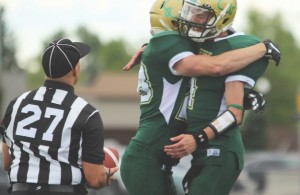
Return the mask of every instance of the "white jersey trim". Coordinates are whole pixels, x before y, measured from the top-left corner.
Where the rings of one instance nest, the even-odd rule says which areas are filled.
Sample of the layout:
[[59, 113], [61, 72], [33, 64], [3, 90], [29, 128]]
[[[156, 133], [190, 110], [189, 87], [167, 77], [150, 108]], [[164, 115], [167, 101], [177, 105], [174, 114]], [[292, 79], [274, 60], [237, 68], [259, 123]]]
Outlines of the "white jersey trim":
[[244, 82], [244, 87], [249, 88], [250, 88], [254, 87], [255, 83], [255, 82], [252, 78], [242, 75], [232, 75], [234, 76], [230, 76], [226, 78], [225, 83], [235, 81], [240, 81]]
[[183, 79], [182, 79], [177, 82], [173, 84], [169, 83], [164, 77], [163, 80], [164, 87], [163, 88], [163, 92], [160, 105], [159, 108], [160, 112], [161, 112], [165, 119], [167, 124], [169, 124], [172, 113], [174, 109], [175, 103], [182, 83]]
[[168, 66], [169, 64], [169, 68], [172, 73], [172, 74], [177, 75], [179, 75], [175, 69], [173, 67], [175, 64], [176, 63], [186, 57], [193, 55], [195, 55], [195, 54], [189, 51], [185, 51], [187, 52], [183, 52], [176, 55], [170, 60]]

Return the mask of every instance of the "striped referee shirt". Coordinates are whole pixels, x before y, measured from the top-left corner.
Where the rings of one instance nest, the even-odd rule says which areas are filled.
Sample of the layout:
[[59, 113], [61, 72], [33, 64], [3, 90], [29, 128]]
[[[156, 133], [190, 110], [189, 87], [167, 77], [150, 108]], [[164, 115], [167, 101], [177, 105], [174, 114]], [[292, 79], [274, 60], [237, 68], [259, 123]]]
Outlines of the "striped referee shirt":
[[74, 87], [54, 81], [46, 80], [43, 86], [36, 90], [24, 93], [11, 102], [8, 107], [1, 125], [4, 132], [4, 141], [8, 146], [12, 159], [12, 163], [9, 171], [9, 175], [11, 182], [49, 184], [76, 185], [84, 182], [84, 178], [81, 163], [82, 161], [101, 165], [104, 159], [103, 146], [103, 124], [99, 112], [84, 100], [74, 94]]

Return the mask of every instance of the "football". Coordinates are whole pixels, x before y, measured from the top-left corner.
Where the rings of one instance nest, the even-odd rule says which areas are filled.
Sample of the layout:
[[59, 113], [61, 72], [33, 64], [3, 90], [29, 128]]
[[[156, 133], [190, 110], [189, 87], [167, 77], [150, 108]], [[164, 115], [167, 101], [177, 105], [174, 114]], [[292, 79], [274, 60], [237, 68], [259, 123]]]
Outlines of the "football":
[[118, 166], [119, 160], [119, 153], [117, 149], [113, 147], [104, 147], [103, 149], [105, 154], [105, 158], [103, 162], [103, 165], [108, 168], [112, 168]]

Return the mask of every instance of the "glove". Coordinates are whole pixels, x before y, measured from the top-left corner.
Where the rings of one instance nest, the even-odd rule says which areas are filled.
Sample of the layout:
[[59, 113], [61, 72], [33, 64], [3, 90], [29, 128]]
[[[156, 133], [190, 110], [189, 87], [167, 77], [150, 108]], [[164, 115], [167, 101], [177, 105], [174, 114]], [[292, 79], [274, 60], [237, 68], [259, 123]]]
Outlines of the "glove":
[[249, 110], [251, 109], [256, 113], [262, 113], [264, 112], [265, 104], [265, 100], [263, 94], [260, 93], [252, 89], [251, 89], [247, 91], [244, 96], [244, 105], [243, 105], [245, 110]]
[[265, 54], [265, 58], [266, 57], [270, 59], [273, 59], [275, 62], [277, 67], [279, 65], [281, 58], [281, 54], [278, 46], [274, 44], [271, 40], [267, 39], [262, 42], [265, 44], [267, 50]]

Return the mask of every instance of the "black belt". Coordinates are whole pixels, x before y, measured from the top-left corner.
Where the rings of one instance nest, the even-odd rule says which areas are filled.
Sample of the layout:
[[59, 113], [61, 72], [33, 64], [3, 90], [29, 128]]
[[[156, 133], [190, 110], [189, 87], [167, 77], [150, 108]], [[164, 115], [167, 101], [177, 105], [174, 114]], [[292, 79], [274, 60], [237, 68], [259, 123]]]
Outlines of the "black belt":
[[76, 186], [68, 185], [54, 185], [36, 184], [18, 183], [13, 183], [11, 187], [11, 191], [32, 191], [39, 192], [37, 191], [57, 192], [76, 192]]

